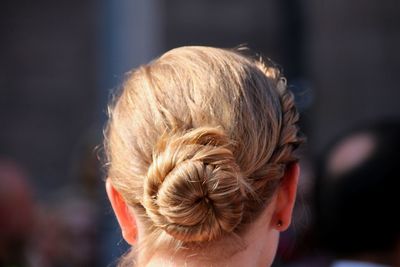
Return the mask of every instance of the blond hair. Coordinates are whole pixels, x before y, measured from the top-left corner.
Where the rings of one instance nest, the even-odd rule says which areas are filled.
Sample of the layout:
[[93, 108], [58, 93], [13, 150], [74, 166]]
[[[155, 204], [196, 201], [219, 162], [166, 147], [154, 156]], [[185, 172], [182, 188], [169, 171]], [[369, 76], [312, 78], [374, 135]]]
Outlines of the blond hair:
[[146, 229], [145, 235], [138, 240], [143, 254], [160, 246], [178, 249], [186, 244], [203, 244], [218, 240], [231, 234], [238, 234], [264, 210], [284, 174], [286, 166], [297, 160], [292, 151], [301, 143], [297, 125], [299, 117], [295, 107], [293, 95], [287, 90], [285, 80], [274, 66], [257, 59], [242, 55], [239, 51], [205, 47], [181, 47], [170, 51], [148, 64], [140, 67], [128, 75], [120, 93], [111, 108], [105, 143], [108, 160], [108, 175], [112, 184], [138, 216]]

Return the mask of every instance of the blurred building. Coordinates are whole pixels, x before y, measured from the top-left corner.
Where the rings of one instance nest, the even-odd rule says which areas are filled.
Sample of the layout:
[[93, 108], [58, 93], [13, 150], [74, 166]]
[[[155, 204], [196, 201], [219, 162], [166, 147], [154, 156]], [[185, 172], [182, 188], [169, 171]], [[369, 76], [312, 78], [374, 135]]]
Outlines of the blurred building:
[[97, 109], [98, 93], [96, 86], [96, 31], [94, 1], [84, 1], [73, 3], [69, 1], [2, 1], [0, 12], [1, 41], [0, 46], [0, 154], [14, 158], [29, 170], [40, 192], [52, 191], [68, 183], [72, 176], [70, 163], [76, 147], [83, 133], [96, 123], [95, 117]]
[[316, 151], [337, 134], [362, 121], [384, 117], [400, 115], [400, 106], [398, 102], [400, 95], [400, 77], [398, 73], [400, 69], [400, 54], [398, 50], [400, 46], [400, 2], [395, 0], [381, 1], [366, 0], [346, 1], [307, 1], [307, 38], [304, 45], [306, 49], [305, 56], [307, 67], [308, 77], [312, 83], [315, 101], [310, 117], [310, 142]]

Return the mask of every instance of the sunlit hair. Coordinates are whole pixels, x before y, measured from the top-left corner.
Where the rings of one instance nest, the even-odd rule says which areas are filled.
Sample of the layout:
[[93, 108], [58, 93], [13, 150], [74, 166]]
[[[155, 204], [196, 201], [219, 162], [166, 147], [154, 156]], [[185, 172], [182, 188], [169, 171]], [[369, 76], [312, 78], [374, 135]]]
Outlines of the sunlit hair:
[[240, 51], [205, 47], [181, 47], [170, 51], [148, 64], [140, 67], [129, 74], [119, 94], [110, 108], [110, 117], [106, 133], [105, 147], [108, 159], [108, 175], [113, 186], [117, 189], [145, 227], [146, 233], [139, 240], [140, 255], [150, 254], [158, 247], [180, 249], [210, 243], [231, 235], [239, 235], [265, 208], [283, 176], [286, 166], [296, 160], [293, 151], [301, 141], [296, 124], [299, 118], [294, 103], [293, 95], [287, 90], [286, 83], [277, 68], [258, 59], [243, 55]]

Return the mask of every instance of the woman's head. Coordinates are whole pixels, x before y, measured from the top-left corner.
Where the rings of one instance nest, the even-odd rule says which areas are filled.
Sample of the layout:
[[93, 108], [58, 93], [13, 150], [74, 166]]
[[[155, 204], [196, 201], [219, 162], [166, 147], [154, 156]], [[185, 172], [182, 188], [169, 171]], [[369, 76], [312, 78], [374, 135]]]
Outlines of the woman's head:
[[237, 51], [205, 47], [182, 47], [170, 51], [148, 64], [141, 67], [129, 74], [111, 109], [105, 142], [108, 159], [108, 181], [113, 190], [121, 197], [120, 201], [129, 207], [142, 231], [139, 235], [139, 246], [145, 254], [159, 248], [167, 249], [198, 248], [225, 238], [242, 235], [267, 207], [280, 186], [289, 166], [296, 161], [293, 151], [301, 141], [297, 129], [298, 114], [295, 108], [292, 94], [287, 90], [285, 81], [276, 68], [256, 59], [242, 55]]

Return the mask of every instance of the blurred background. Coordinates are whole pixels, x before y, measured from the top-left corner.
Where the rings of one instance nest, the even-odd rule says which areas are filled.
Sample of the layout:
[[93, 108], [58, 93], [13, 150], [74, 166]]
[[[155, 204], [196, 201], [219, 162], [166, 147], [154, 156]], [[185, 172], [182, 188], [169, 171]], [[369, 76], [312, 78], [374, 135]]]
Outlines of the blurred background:
[[218, 1], [152, 0], [11, 1], [5, 0], [0, 4], [0, 193], [1, 240], [13, 239], [11, 249], [0, 244], [0, 258], [21, 259], [18, 266], [113, 266], [116, 259], [128, 248], [122, 239], [104, 192], [102, 164], [98, 159], [101, 154], [102, 132], [106, 118], [107, 103], [112, 91], [118, 88], [126, 72], [172, 48], [185, 45], [206, 45], [231, 48], [243, 44], [280, 64], [296, 97], [297, 103], [302, 115], [301, 123], [308, 140], [302, 151], [303, 172], [300, 190], [300, 202], [294, 227], [283, 239], [276, 266], [292, 264], [313, 253], [312, 247], [296, 245], [303, 237], [312, 216], [308, 207], [309, 195], [313, 182], [313, 161], [332, 138], [358, 123], [400, 115], [400, 2], [396, 0], [377, 1], [373, 0], [336, 1], [298, 0], [222, 0]]

